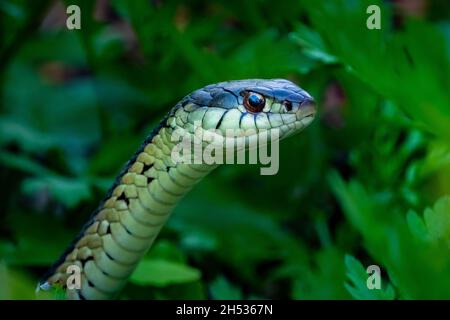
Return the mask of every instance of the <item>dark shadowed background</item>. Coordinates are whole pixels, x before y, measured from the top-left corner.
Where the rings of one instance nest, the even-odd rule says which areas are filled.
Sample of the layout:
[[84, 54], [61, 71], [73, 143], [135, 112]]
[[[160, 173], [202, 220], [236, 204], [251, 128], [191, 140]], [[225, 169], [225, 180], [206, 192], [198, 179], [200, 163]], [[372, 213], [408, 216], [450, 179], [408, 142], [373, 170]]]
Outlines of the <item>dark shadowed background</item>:
[[[222, 298], [360, 299], [450, 298], [450, 3], [446, 1], [417, 0], [411, 1], [190, 1], [186, 3], [160, 0], [42, 1], [0, 0], [0, 299], [28, 299], [59, 298], [57, 293], [34, 294], [37, 281], [80, 229], [121, 168], [161, 118], [182, 96], [209, 83], [242, 78], [288, 78], [312, 94], [318, 102], [320, 115], [306, 131], [280, 143], [280, 172], [274, 176], [261, 176], [257, 165], [223, 166], [211, 174], [183, 200], [119, 298], [125, 299]], [[81, 30], [66, 29], [66, 6], [77, 3], [81, 9]], [[366, 285], [368, 265], [379, 265], [383, 278], [382, 290], [369, 290]], [[369, 30], [366, 26], [368, 4], [381, 5], [381, 30]]]

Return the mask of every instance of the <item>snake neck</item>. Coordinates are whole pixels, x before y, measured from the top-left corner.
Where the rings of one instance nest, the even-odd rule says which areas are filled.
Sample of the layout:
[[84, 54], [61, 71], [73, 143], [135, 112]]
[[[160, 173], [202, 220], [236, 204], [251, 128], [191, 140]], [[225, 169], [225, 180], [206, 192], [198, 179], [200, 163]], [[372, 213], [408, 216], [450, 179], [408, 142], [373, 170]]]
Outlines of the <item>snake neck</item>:
[[[140, 260], [149, 249], [161, 229], [168, 219], [174, 207], [193, 186], [216, 167], [212, 165], [174, 163], [171, 159], [171, 153], [176, 143], [171, 140], [172, 128], [163, 125], [149, 137], [121, 173], [103, 201], [73, 243], [54, 266], [44, 285], [45, 286], [58, 284], [64, 288], [68, 299], [108, 299], [114, 297], [123, 287]], [[75, 269], [80, 279], [73, 278]]]

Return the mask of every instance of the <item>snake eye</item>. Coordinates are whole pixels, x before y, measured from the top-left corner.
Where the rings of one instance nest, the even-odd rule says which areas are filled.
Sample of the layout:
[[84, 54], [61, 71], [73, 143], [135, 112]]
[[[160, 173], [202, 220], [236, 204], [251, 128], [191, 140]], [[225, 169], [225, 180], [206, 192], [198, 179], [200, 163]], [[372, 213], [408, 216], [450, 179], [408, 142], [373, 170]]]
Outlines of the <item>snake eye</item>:
[[259, 112], [264, 108], [265, 104], [265, 97], [260, 94], [252, 92], [247, 92], [244, 97], [244, 98], [243, 102], [246, 109], [251, 112]]

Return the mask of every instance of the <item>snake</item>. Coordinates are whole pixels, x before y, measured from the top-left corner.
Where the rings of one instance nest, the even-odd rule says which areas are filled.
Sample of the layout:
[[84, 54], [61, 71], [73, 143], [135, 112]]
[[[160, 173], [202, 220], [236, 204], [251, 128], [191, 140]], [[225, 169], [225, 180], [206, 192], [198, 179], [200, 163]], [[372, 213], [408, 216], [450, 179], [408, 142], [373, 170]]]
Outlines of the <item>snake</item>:
[[[126, 284], [130, 276], [142, 258], [150, 248], [158, 234], [169, 218], [174, 208], [193, 186], [220, 164], [178, 162], [173, 161], [172, 152], [177, 144], [171, 136], [177, 130], [182, 129], [185, 135], [197, 135], [196, 125], [205, 130], [211, 129], [217, 134], [224, 134], [231, 129], [237, 133], [232, 139], [240, 137], [252, 137], [245, 133], [253, 130], [252, 135], [264, 131], [277, 132], [280, 140], [301, 131], [312, 122], [316, 114], [316, 103], [310, 94], [289, 80], [283, 79], [248, 79], [228, 81], [208, 85], [187, 95], [175, 105], [145, 139], [142, 144], [120, 172], [104, 198], [93, 212], [76, 237], [38, 284], [38, 289], [62, 288], [66, 299], [75, 300], [100, 300], [116, 298]], [[79, 286], [69, 286], [68, 282], [74, 267], [79, 269]], [[249, 148], [249, 139], [244, 139], [244, 148]]]

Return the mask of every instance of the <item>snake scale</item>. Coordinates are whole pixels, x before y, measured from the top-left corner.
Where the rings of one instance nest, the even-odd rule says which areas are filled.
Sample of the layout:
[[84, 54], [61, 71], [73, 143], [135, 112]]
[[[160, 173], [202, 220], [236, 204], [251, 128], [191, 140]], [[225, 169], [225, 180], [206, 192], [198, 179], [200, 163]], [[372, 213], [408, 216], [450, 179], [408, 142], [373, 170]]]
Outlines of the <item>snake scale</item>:
[[[194, 122], [200, 123], [203, 129], [213, 129], [222, 134], [228, 129], [233, 129], [239, 133], [246, 129], [265, 130], [279, 130], [279, 139], [292, 135], [310, 124], [316, 113], [314, 100], [308, 93], [290, 81], [282, 79], [254, 79], [223, 82], [206, 86], [189, 94], [176, 104], [146, 139], [142, 145], [121, 171], [104, 199], [93, 213], [76, 238], [39, 284], [39, 288], [48, 288], [57, 284], [65, 290], [67, 299], [112, 299], [119, 293], [140, 260], [149, 249], [177, 203], [199, 181], [215, 168], [217, 164], [204, 164], [176, 163], [172, 161], [171, 154], [176, 142], [171, 140], [171, 134], [180, 127], [190, 134], [195, 134]], [[77, 266], [81, 272], [81, 287], [73, 289], [67, 288], [68, 266]]]

